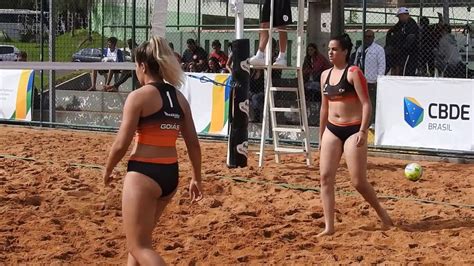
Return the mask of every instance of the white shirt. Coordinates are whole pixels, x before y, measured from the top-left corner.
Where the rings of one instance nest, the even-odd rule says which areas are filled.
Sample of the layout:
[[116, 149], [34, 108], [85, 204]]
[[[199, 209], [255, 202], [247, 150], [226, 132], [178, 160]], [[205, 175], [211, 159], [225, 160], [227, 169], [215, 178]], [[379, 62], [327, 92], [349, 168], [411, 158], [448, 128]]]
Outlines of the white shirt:
[[462, 62], [462, 58], [457, 47], [457, 43], [453, 35], [449, 34], [446, 34], [440, 39], [439, 44], [439, 49], [438, 53], [439, 59], [442, 63], [455, 66], [461, 62]]
[[103, 58], [102, 61], [107, 62], [117, 62], [117, 48], [115, 48], [113, 52], [109, 49], [111, 48], [107, 48], [107, 52], [106, 57]]
[[[364, 73], [368, 83], [377, 83], [377, 77], [385, 74], [386, 65], [385, 52], [383, 48], [379, 45], [374, 42], [366, 49], [365, 60], [365, 66]], [[359, 63], [362, 51], [362, 47], [359, 47], [356, 53], [355, 64], [359, 65]]]

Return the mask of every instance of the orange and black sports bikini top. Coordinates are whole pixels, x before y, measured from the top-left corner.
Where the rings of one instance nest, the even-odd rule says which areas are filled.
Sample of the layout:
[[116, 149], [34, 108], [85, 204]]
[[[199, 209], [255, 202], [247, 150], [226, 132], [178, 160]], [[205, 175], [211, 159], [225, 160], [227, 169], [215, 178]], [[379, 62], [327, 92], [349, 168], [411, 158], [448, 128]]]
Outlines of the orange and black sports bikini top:
[[158, 111], [150, 115], [144, 117], [140, 117], [136, 134], [138, 143], [160, 147], [174, 147], [184, 118], [184, 113], [179, 104], [175, 88], [169, 84], [157, 82], [149, 83], [149, 84], [155, 87], [160, 93], [163, 104], [162, 108]]
[[347, 66], [345, 69], [343, 74], [339, 82], [335, 85], [330, 85], [329, 82], [333, 68], [330, 70], [323, 88], [323, 94], [328, 97], [329, 101], [340, 101], [345, 99], [346, 98], [352, 98], [357, 97], [357, 94], [355, 88], [352, 84], [348, 82], [347, 77], [348, 70], [350, 66]]

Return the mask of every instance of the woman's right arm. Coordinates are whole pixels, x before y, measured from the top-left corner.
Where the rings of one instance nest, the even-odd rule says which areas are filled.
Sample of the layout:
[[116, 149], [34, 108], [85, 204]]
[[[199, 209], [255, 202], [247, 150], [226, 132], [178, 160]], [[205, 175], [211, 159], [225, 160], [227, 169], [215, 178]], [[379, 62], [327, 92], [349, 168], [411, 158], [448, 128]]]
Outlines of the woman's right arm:
[[322, 73], [320, 82], [321, 86], [321, 102], [320, 117], [319, 138], [320, 143], [321, 143], [322, 137], [325, 129], [326, 129], [328, 118], [328, 100], [326, 96], [324, 95], [323, 91], [329, 70], [326, 70]]
[[190, 184], [190, 191], [192, 202], [199, 201], [202, 197], [202, 193], [201, 182], [202, 178], [201, 173], [201, 165], [202, 161], [201, 156], [201, 149], [199, 141], [193, 121], [191, 109], [188, 102], [183, 95], [179, 92], [177, 92], [180, 105], [183, 111], [184, 115], [184, 122], [181, 129], [181, 133], [185, 142], [190, 160], [193, 168], [193, 177]]

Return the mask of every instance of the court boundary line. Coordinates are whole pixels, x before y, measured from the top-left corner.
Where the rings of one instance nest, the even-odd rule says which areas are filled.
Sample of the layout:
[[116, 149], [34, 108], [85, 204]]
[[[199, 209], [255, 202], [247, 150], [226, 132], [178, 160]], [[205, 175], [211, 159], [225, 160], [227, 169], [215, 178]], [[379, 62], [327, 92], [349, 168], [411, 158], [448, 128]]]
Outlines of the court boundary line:
[[[308, 191], [315, 193], [320, 193], [320, 187], [312, 187], [303, 185], [281, 182], [274, 182], [267, 180], [260, 180], [251, 178], [224, 176], [217, 176], [218, 179], [226, 180], [230, 180], [235, 182], [254, 183], [265, 185], [271, 185], [280, 187], [285, 189], [303, 191], [303, 192]], [[386, 199], [398, 201], [400, 200], [413, 201], [422, 204], [428, 204], [446, 206], [458, 208], [463, 208], [474, 209], [474, 204], [455, 203], [439, 201], [410, 197], [402, 197], [391, 195], [378, 195], [378, 199]], [[63, 163], [72, 167], [83, 168], [87, 168], [99, 170], [103, 170], [105, 167], [101, 165], [70, 162], [64, 162], [49, 160], [39, 160], [32, 157], [25, 157], [8, 154], [0, 154], [0, 158], [21, 160], [29, 162], [44, 162], [54, 164], [59, 164]], [[340, 190], [336, 189], [336, 194], [347, 196], [355, 196], [358, 194], [354, 191]], [[119, 167], [122, 171], [126, 167]]]

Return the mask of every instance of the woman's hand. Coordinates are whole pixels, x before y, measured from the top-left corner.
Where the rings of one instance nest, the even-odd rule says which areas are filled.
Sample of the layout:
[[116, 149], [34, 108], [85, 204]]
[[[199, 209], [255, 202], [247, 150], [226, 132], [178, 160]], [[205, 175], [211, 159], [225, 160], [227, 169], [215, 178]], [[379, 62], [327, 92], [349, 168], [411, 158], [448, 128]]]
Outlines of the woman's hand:
[[366, 143], [367, 139], [367, 132], [363, 130], [362, 130], [357, 133], [356, 142], [356, 146], [359, 147], [363, 146]]
[[191, 203], [197, 202], [201, 200], [203, 197], [201, 181], [198, 181], [194, 179], [192, 179], [189, 186], [189, 191], [191, 199]]
[[112, 174], [112, 170], [110, 170], [104, 169], [103, 176], [103, 178], [105, 186], [109, 186], [113, 179]]

